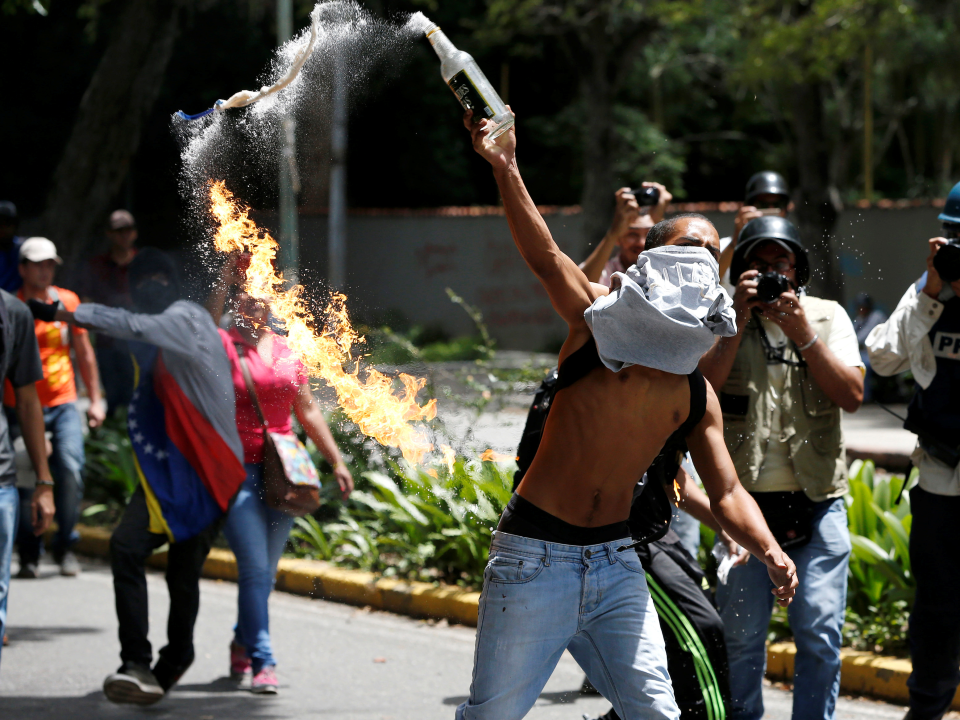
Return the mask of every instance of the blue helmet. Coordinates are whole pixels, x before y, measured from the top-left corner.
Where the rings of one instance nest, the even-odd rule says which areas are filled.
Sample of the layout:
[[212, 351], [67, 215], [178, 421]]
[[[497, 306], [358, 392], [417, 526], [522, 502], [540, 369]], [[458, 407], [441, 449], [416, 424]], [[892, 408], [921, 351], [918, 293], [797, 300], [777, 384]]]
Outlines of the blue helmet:
[[957, 183], [951, 190], [947, 197], [942, 211], [938, 217], [939, 220], [946, 223], [960, 224], [960, 183]]

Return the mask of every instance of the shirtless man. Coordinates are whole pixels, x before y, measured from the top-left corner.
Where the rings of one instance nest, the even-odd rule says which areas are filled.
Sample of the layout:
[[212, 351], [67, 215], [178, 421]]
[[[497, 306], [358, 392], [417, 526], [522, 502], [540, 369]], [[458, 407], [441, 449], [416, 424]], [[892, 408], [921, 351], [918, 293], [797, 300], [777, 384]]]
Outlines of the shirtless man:
[[[469, 699], [457, 709], [457, 720], [519, 720], [531, 709], [565, 649], [569, 649], [595, 686], [624, 720], [656, 716], [675, 720], [679, 715], [667, 671], [663, 637], [626, 522], [638, 479], [690, 413], [692, 379], [641, 364], [630, 364], [615, 372], [599, 362], [578, 381], [557, 391], [538, 451], [494, 534], [480, 603], [473, 679]], [[492, 165], [513, 237], [525, 261], [544, 286], [556, 311], [568, 323], [569, 333], [560, 353], [561, 372], [573, 354], [607, 356], [607, 336], [596, 342], [584, 314], [611, 290], [589, 282], [577, 264], [559, 250], [524, 186], [515, 159], [516, 136], [513, 128], [489, 144], [487, 120], [472, 124], [470, 111], [463, 117], [475, 150]], [[753, 499], [741, 488], [723, 440], [719, 401], [707, 384], [707, 411], [687, 439], [709, 497], [712, 511], [728, 534], [767, 565], [780, 605], [788, 605], [797, 587], [794, 565], [776, 543]], [[678, 268], [686, 255], [703, 263], [713, 258], [711, 283], [717, 285], [718, 234], [706, 219], [684, 218], [665, 222], [648, 237], [648, 246], [676, 246]], [[635, 342], [669, 356], [677, 347], [670, 337], [643, 337]], [[694, 373], [694, 361], [681, 371]]]

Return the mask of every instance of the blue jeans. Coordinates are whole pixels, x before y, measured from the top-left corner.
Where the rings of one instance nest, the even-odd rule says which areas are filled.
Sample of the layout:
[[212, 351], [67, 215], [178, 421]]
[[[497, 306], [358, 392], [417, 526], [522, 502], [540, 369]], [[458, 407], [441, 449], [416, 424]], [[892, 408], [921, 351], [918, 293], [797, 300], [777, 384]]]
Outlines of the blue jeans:
[[291, 515], [267, 507], [263, 497], [262, 464], [246, 464], [247, 476], [227, 516], [224, 532], [237, 560], [239, 592], [238, 605], [238, 619], [235, 629], [235, 641], [246, 648], [251, 659], [253, 672], [257, 673], [266, 665], [276, 665], [269, 634], [268, 598], [274, 586], [278, 563], [295, 519]]
[[17, 526], [19, 507], [17, 487], [11, 485], [0, 486], [0, 650], [2, 650], [2, 637], [5, 631], [6, 620], [7, 600], [10, 585], [12, 553]]
[[[75, 403], [71, 402], [43, 409], [45, 428], [51, 435], [52, 453], [49, 459], [50, 470], [55, 482], [54, 490], [55, 516], [58, 528], [52, 539], [52, 547], [55, 557], [59, 558], [77, 542], [79, 535], [75, 529], [79, 516], [84, 487], [82, 475], [85, 461], [82, 419]], [[17, 538], [22, 562], [37, 562], [42, 551], [42, 538], [34, 536], [29, 508], [33, 493], [32, 489], [21, 488], [21, 522]]]
[[[795, 664], [792, 720], [833, 720], [839, 690], [841, 634], [846, 604], [848, 558], [851, 551], [845, 503], [841, 498], [820, 503], [814, 518], [814, 530], [810, 543], [787, 552], [797, 566], [799, 585], [794, 601], [788, 608], [789, 623], [797, 646]], [[727, 583], [717, 588], [717, 603], [724, 625], [729, 662], [733, 720], [759, 720], [764, 712], [761, 690], [766, 661], [765, 642], [774, 601], [766, 566], [752, 556], [747, 564], [732, 569]]]
[[473, 677], [468, 701], [457, 708], [456, 720], [520, 720], [532, 708], [564, 652], [568, 648], [594, 686], [612, 703], [618, 715], [625, 720], [644, 718], [678, 719], [679, 713], [669, 676], [663, 637], [641, 563], [634, 549], [617, 550], [632, 539], [585, 547], [550, 543], [495, 531], [484, 577], [484, 587], [480, 600]]

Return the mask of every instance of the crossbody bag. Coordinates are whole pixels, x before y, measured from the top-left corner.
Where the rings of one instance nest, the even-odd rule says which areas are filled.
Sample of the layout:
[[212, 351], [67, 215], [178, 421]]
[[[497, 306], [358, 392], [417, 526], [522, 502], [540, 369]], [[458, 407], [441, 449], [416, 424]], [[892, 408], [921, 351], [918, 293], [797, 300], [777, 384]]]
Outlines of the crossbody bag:
[[295, 435], [271, 432], [256, 391], [246, 358], [244, 347], [237, 343], [236, 348], [242, 373], [247, 390], [262, 426], [264, 459], [263, 464], [264, 500], [269, 507], [296, 517], [312, 513], [320, 507], [319, 486], [319, 476], [306, 448]]

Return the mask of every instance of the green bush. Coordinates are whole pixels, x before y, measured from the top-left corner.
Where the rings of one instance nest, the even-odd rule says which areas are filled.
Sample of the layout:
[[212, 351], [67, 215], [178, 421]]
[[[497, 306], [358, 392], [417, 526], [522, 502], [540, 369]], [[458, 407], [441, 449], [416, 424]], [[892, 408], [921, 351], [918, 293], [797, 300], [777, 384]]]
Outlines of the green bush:
[[[846, 499], [853, 550], [849, 565], [847, 616], [844, 628], [844, 643], [855, 648], [890, 654], [904, 654], [907, 648], [907, 617], [915, 595], [915, 584], [911, 571], [909, 552], [909, 538], [912, 519], [908, 492], [902, 494], [899, 504], [895, 502], [905, 482], [903, 476], [877, 475], [872, 461], [862, 462], [857, 460], [850, 467], [850, 489]], [[918, 474], [915, 468], [906, 483], [912, 484]]]
[[365, 472], [366, 489], [358, 490], [342, 508], [337, 521], [322, 525], [313, 517], [298, 519], [292, 537], [297, 553], [391, 576], [426, 581], [443, 581], [473, 588], [481, 585], [492, 532], [511, 493], [514, 465], [457, 458], [451, 468], [419, 468], [391, 464], [392, 475], [374, 471]]
[[120, 411], [106, 420], [102, 426], [91, 430], [85, 441], [85, 479], [84, 498], [91, 503], [83, 512], [84, 521], [105, 524], [110, 524], [117, 520], [139, 483], [134, 452], [128, 435], [125, 411]]

